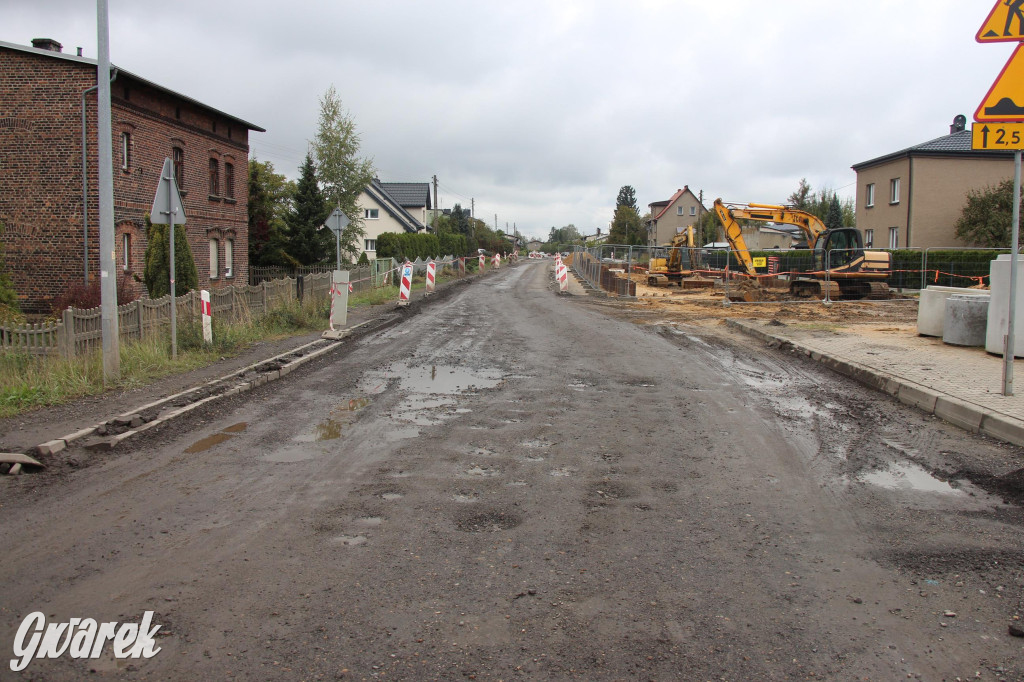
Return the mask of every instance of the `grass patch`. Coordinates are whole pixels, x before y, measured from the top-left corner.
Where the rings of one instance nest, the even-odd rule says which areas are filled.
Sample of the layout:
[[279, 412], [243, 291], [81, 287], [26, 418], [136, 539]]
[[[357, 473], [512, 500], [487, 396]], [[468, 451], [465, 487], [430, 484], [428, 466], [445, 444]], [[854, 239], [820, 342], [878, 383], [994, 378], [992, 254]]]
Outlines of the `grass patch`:
[[[113, 388], [139, 388], [161, 377], [209, 365], [223, 357], [230, 357], [238, 354], [257, 342], [325, 329], [330, 302], [296, 303], [274, 309], [266, 316], [230, 324], [221, 324], [214, 320], [212, 346], [203, 344], [201, 324], [187, 322], [178, 324], [178, 352], [176, 360], [171, 358], [170, 334], [166, 333], [120, 346], [121, 379]], [[89, 355], [68, 360], [58, 355], [38, 356], [15, 353], [0, 354], [0, 417], [7, 417], [32, 409], [60, 404], [83, 396], [101, 394], [106, 388], [103, 382], [102, 356], [100, 350]]]

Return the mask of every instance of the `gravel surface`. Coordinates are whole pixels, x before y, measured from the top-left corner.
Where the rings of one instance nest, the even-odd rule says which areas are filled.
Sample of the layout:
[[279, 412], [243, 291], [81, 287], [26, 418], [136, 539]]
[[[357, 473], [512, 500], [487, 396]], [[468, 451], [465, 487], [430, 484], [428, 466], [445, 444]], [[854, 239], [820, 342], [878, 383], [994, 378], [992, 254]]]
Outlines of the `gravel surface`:
[[770, 348], [703, 320], [668, 319], [662, 311], [556, 294], [546, 261], [508, 269], [453, 289], [385, 331], [368, 335], [274, 383], [152, 430], [103, 456], [73, 448], [51, 473], [0, 479], [4, 591], [0, 604], [0, 643], [8, 649], [24, 616], [38, 609], [57, 621], [78, 617], [137, 622], [148, 609], [161, 626], [159, 655], [144, 661], [41, 659], [27, 667], [25, 678], [79, 679], [91, 671], [114, 678], [175, 679], [989, 679], [1024, 680], [1024, 639], [1009, 634], [1024, 613], [1022, 508], [992, 484], [1022, 468], [1022, 450], [965, 433], [829, 372], [801, 356]]

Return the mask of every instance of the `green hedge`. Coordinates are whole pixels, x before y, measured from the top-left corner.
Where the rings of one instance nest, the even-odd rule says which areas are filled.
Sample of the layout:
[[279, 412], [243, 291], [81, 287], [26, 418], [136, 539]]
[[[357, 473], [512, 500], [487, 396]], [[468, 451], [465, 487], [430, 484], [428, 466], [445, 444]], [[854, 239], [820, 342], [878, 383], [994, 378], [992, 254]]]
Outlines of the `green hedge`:
[[407, 233], [383, 233], [377, 236], [377, 258], [394, 258], [398, 260], [408, 259], [410, 260], [436, 258], [446, 255], [463, 256], [467, 254], [466, 236], [460, 235], [448, 234], [438, 235], [421, 233], [417, 234]]

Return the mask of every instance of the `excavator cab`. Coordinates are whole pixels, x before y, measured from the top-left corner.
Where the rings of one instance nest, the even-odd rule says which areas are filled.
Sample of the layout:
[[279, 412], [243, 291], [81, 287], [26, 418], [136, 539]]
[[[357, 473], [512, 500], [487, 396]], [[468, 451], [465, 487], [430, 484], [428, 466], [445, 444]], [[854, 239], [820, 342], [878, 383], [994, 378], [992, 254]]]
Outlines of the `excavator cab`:
[[[864, 252], [862, 238], [860, 232], [854, 228], [836, 228], [823, 232], [815, 242], [814, 255], [815, 270], [836, 269], [848, 268], [851, 264], [862, 261], [864, 257]], [[826, 263], [826, 253], [830, 254]]]

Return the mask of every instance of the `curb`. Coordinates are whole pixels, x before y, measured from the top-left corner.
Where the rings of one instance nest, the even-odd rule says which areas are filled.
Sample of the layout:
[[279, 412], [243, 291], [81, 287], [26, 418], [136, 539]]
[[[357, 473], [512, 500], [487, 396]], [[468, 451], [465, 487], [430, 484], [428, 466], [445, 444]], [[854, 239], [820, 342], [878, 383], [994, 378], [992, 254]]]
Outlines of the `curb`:
[[922, 410], [964, 430], [985, 435], [1019, 446], [1024, 444], [1024, 421], [1003, 415], [956, 397], [884, 372], [814, 350], [783, 336], [777, 336], [755, 327], [745, 320], [727, 319], [726, 325], [765, 342], [786, 344], [837, 373], [850, 377], [862, 384], [896, 398], [901, 403]]

